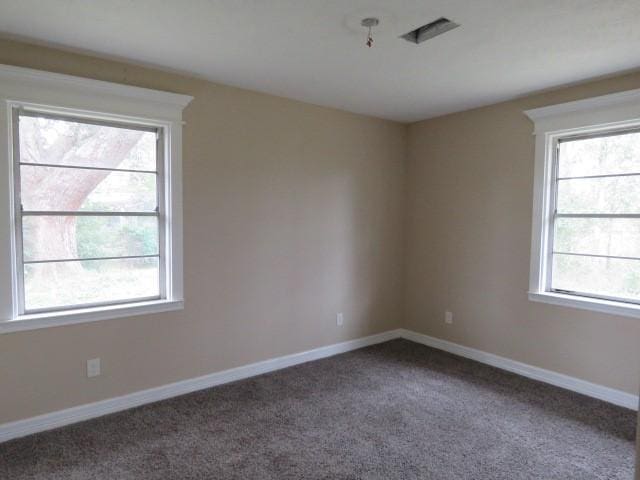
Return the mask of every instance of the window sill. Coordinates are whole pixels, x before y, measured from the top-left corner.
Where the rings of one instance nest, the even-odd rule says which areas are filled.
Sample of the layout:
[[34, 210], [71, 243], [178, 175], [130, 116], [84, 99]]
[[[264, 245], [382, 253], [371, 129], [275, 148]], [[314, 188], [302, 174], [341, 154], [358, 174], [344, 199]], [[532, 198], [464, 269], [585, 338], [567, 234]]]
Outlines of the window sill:
[[528, 296], [531, 301], [546, 303], [554, 305], [565, 306], [615, 315], [630, 317], [640, 318], [640, 305], [635, 304], [583, 297], [572, 295], [548, 292], [529, 292]]
[[0, 334], [28, 330], [98, 321], [147, 314], [180, 310], [184, 309], [184, 302], [180, 300], [155, 300], [143, 302], [64, 311], [24, 315], [11, 320], [0, 321]]

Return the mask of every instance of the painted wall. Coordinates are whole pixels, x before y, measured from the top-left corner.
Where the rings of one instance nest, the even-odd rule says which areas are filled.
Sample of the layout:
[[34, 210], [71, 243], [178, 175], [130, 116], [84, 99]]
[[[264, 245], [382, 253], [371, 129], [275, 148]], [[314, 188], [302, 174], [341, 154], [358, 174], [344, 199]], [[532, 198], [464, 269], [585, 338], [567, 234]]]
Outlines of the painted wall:
[[[531, 125], [521, 110], [640, 87], [640, 74], [622, 76], [405, 126], [126, 64], [0, 39], [0, 63], [14, 65], [188, 94], [196, 98], [185, 111], [184, 147], [185, 311], [0, 335], [0, 423], [6, 422], [403, 326], [407, 328], [636, 394], [640, 375], [640, 321], [535, 303], [527, 300], [534, 149]], [[86, 379], [85, 359], [102, 357], [103, 376]], [[335, 312], [346, 312], [345, 327], [335, 326]], [[454, 325], [443, 323], [445, 308], [454, 311]]]
[[639, 412], [637, 428], [636, 433], [636, 456], [635, 477], [634, 475], [635, 480], [640, 480], [640, 441], [637, 440], [640, 439], [640, 412]]
[[[637, 394], [640, 375], [640, 323], [638, 319], [607, 315], [569, 308], [530, 302], [527, 297], [529, 273], [534, 157], [533, 124], [522, 114], [523, 110], [640, 87], [640, 73], [563, 89], [410, 125], [408, 133], [405, 327], [416, 331], [614, 388]], [[444, 324], [445, 309], [454, 313], [454, 325]]]
[[[389, 330], [399, 325], [402, 311], [403, 192], [406, 127], [396, 123], [360, 116], [129, 65], [8, 41], [0, 41], [0, 63], [20, 66], [188, 94], [195, 98], [184, 114], [184, 175], [185, 311], [0, 335], [0, 423], [119, 395], [278, 356]], [[86, 379], [85, 360], [94, 357], [102, 358], [103, 376]], [[335, 313], [345, 312], [345, 326], [336, 327]]]

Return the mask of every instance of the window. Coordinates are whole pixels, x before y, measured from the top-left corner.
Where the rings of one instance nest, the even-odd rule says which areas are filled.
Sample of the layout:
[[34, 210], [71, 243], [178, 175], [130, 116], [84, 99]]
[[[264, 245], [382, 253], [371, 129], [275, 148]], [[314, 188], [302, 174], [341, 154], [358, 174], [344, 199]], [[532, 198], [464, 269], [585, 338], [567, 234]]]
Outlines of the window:
[[530, 291], [529, 296], [532, 300], [625, 315], [640, 316], [640, 117], [640, 92], [634, 91], [525, 112], [536, 122], [536, 162]]
[[0, 280], [11, 289], [0, 289], [0, 333], [4, 332], [182, 309], [181, 139], [182, 111], [192, 97], [0, 65], [0, 154], [0, 179], [7, 179], [0, 192]]
[[562, 138], [558, 140], [553, 197], [556, 203], [553, 212], [551, 233], [550, 290], [556, 292], [640, 303], [640, 132], [618, 131], [594, 136]]
[[160, 266], [166, 261], [158, 239], [162, 238], [164, 183], [161, 166], [162, 130], [156, 127], [136, 126], [51, 115], [14, 108], [14, 186], [17, 224], [15, 229], [18, 265], [19, 314], [164, 298], [164, 273]]

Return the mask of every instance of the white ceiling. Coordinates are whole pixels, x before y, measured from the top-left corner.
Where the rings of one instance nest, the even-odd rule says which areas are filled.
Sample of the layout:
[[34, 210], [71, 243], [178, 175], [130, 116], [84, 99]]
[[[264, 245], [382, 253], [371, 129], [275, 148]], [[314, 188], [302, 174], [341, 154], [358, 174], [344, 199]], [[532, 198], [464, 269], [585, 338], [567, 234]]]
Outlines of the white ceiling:
[[[0, 33], [185, 72], [218, 82], [378, 117], [402, 121], [414, 121], [505, 100], [529, 92], [640, 67], [640, 0], [99, 0], [0, 0]], [[459, 28], [418, 46], [397, 37], [443, 15], [463, 25]], [[382, 25], [374, 29], [375, 46], [369, 49], [364, 46], [366, 32], [358, 23], [364, 16], [379, 16]]]

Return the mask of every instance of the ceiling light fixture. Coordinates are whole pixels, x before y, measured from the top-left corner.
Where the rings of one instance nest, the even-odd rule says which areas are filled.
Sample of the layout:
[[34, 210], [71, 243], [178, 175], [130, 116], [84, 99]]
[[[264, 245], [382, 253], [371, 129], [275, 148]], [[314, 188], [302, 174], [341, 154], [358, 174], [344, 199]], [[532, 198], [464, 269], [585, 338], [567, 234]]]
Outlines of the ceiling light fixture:
[[368, 28], [368, 32], [367, 37], [366, 44], [369, 48], [373, 46], [372, 27], [379, 26], [379, 19], [374, 17], [364, 18], [361, 22], [361, 26]]

